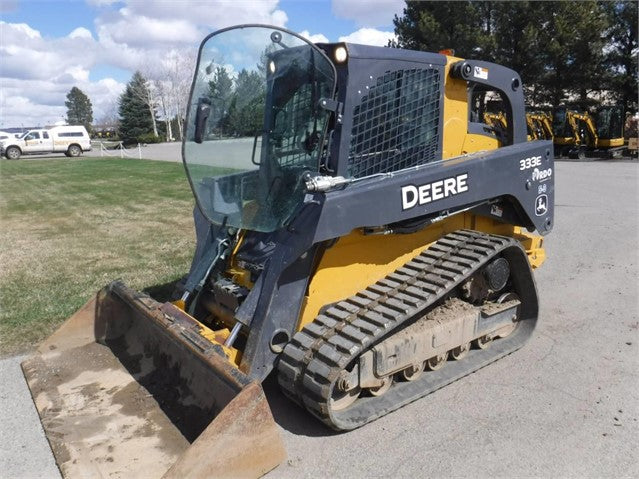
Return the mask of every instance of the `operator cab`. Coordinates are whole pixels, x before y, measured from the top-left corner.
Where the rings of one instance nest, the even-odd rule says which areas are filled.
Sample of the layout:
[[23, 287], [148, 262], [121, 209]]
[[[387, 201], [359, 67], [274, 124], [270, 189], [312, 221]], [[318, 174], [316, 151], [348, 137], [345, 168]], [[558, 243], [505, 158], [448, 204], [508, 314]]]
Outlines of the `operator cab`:
[[330, 111], [321, 107], [321, 100], [333, 98], [335, 90], [335, 68], [323, 52], [314, 45], [297, 35], [276, 29], [258, 26], [247, 26], [218, 32], [205, 41], [200, 51], [196, 77], [194, 81], [183, 153], [184, 161], [191, 184], [202, 213], [214, 224], [255, 231], [270, 232], [280, 229], [302, 202], [305, 192], [304, 175], [318, 172]]

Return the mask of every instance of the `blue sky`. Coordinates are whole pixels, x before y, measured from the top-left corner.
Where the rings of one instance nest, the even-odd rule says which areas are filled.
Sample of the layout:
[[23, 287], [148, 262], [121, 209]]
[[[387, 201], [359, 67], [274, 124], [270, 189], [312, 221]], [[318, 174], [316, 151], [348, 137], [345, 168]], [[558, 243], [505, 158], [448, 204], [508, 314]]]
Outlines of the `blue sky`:
[[66, 112], [64, 104], [66, 94], [74, 85], [83, 90], [91, 99], [94, 109], [94, 119], [113, 117], [117, 110], [117, 99], [134, 70], [144, 70], [169, 58], [188, 57], [205, 35], [219, 28], [242, 23], [263, 23], [281, 26], [302, 34], [314, 41], [350, 41], [354, 43], [385, 45], [393, 35], [392, 21], [394, 14], [400, 14], [404, 5], [404, 0], [252, 0], [65, 0], [0, 0], [0, 128], [52, 124], [63, 119]]

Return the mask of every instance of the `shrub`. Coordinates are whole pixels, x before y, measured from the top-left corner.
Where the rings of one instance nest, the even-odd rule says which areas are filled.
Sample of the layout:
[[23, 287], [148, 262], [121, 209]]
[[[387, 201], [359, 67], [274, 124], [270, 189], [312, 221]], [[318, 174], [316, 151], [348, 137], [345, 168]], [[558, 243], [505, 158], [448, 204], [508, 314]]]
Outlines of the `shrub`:
[[141, 135], [137, 137], [137, 141], [142, 144], [147, 143], [145, 144], [159, 143], [163, 141], [163, 138], [160, 136], [156, 136], [152, 133], [148, 133], [148, 134]]

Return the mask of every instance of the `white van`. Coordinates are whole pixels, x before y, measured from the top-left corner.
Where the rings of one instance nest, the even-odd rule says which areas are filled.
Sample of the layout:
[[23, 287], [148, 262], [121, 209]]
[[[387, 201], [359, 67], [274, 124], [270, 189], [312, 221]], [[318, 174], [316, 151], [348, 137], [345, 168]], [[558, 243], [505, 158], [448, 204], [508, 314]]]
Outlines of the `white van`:
[[91, 151], [91, 145], [90, 138], [87, 131], [84, 126], [58, 126], [48, 129], [36, 129], [27, 131], [17, 138], [13, 138], [5, 139], [0, 141], [0, 156], [4, 155], [9, 159], [19, 159], [22, 154], [37, 154], [57, 152], [63, 153], [67, 156], [72, 157], [80, 156], [85, 151]]

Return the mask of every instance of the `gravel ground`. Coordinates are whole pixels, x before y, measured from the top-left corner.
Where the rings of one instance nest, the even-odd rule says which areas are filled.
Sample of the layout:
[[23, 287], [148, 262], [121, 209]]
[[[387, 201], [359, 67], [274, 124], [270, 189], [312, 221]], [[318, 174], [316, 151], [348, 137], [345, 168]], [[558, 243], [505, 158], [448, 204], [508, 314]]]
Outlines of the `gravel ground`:
[[[274, 478], [327, 477], [558, 477], [639, 477], [639, 350], [639, 298], [638, 162], [557, 162], [555, 169], [557, 194], [555, 228], [545, 242], [549, 259], [536, 274], [541, 304], [540, 321], [532, 339], [523, 349], [425, 398], [360, 429], [344, 434], [334, 434], [281, 396], [272, 382], [266, 385], [267, 395], [288, 451], [288, 460], [267, 476]], [[0, 477], [56, 477], [56, 470], [18, 366], [21, 358], [8, 358], [0, 361]]]

